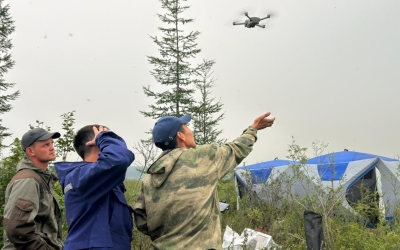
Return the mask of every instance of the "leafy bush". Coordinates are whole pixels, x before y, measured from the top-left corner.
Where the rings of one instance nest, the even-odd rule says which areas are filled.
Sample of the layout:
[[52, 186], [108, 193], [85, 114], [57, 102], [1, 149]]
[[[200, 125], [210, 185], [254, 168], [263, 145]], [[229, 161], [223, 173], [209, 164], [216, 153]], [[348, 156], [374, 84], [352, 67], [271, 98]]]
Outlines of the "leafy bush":
[[0, 246], [4, 245], [3, 233], [4, 231], [3, 219], [3, 215], [5, 203], [5, 192], [8, 184], [11, 179], [16, 172], [16, 167], [18, 162], [24, 157], [24, 153], [20, 145], [20, 140], [16, 137], [13, 142], [10, 146], [10, 156], [3, 158], [0, 167], [0, 205], [1, 203], [0, 212]]

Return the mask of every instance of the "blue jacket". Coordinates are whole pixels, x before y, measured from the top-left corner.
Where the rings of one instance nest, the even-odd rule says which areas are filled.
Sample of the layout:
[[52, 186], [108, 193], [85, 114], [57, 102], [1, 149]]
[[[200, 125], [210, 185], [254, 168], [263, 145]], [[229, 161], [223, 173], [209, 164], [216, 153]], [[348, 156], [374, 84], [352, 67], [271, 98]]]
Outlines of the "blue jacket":
[[132, 209], [128, 204], [124, 196], [125, 188], [123, 183], [127, 169], [135, 159], [134, 154], [128, 149], [124, 140], [111, 131], [100, 132], [96, 139], [96, 144], [101, 150], [97, 162], [59, 162], [54, 164], [65, 196], [66, 217], [69, 228], [64, 250], [75, 249], [87, 249], [96, 248], [96, 250], [108, 249], [125, 250], [130, 250], [132, 237], [133, 224]]

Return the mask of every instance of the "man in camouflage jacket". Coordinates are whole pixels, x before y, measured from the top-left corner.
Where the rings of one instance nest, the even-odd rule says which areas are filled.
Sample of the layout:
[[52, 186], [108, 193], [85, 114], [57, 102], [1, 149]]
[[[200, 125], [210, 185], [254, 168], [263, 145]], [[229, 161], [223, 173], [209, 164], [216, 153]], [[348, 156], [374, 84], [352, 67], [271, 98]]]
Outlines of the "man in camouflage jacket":
[[62, 224], [62, 217], [57, 198], [54, 193], [54, 184], [57, 179], [48, 169], [49, 162], [56, 159], [53, 140], [60, 137], [60, 132], [50, 133], [41, 128], [35, 128], [24, 134], [21, 141], [22, 147], [27, 157], [21, 160], [17, 166], [17, 172], [8, 184], [5, 197], [4, 220], [4, 225], [5, 229], [3, 250], [59, 250], [63, 249], [61, 222]]
[[163, 150], [162, 154], [149, 168], [142, 184], [142, 188], [134, 207], [135, 223], [138, 229], [143, 233], [150, 236], [152, 240], [151, 249], [189, 249], [193, 250], [200, 249], [222, 249], [219, 201], [217, 190], [217, 184], [225, 175], [236, 167], [252, 150], [253, 145], [257, 139], [257, 131], [271, 126], [276, 118], [269, 117], [269, 112], [255, 119], [253, 124], [246, 129], [241, 136], [234, 140], [221, 146], [209, 145], [196, 146], [192, 132], [187, 125], [191, 119], [190, 115], [186, 115], [180, 118], [169, 116], [163, 117], [158, 120], [152, 132], [155, 145]]

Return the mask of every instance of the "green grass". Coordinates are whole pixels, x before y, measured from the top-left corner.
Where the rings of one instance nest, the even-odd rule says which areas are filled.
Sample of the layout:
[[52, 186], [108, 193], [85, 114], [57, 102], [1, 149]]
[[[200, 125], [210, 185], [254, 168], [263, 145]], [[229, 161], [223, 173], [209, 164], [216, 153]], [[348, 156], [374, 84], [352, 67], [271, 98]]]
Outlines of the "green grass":
[[[125, 180], [124, 184], [127, 190], [125, 194], [125, 196], [129, 205], [133, 206], [134, 202], [135, 202], [141, 187], [141, 181], [133, 180]], [[149, 246], [151, 242], [150, 237], [149, 237], [145, 235], [140, 232], [134, 227], [133, 235], [132, 250], [144, 250], [149, 249]]]
[[[304, 208], [295, 202], [283, 201], [284, 205], [278, 208], [275, 204], [262, 202], [254, 197], [247, 196], [239, 200], [240, 209], [237, 211], [237, 196], [233, 180], [229, 179], [221, 182], [218, 186], [219, 198], [230, 204], [230, 209], [221, 214], [221, 219], [223, 234], [227, 225], [240, 234], [244, 228], [251, 228], [268, 234], [272, 236], [274, 241], [285, 249], [302, 250], [306, 249], [304, 225]], [[329, 217], [327, 219], [329, 232], [323, 232], [325, 237], [329, 233], [333, 243], [324, 249], [354, 250], [385, 249], [400, 249], [400, 230], [396, 228], [390, 228], [389, 224], [378, 224], [375, 229], [366, 228], [364, 224], [353, 221], [345, 221], [339, 218]], [[132, 205], [135, 200], [140, 189], [140, 182], [133, 180], [126, 180], [125, 183], [127, 189], [126, 196], [128, 203]], [[139, 232], [135, 228], [134, 235], [134, 240], [132, 249], [147, 249], [150, 243], [150, 239]]]

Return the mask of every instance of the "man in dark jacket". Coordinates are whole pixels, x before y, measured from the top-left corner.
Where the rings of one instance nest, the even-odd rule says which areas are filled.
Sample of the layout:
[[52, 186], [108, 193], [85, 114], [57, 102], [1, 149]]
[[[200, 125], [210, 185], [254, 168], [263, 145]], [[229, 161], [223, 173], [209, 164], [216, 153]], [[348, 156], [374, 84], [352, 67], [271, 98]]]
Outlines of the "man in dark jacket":
[[123, 183], [127, 169], [134, 160], [134, 154], [128, 149], [124, 140], [113, 132], [102, 126], [96, 125], [90, 125], [82, 128], [75, 135], [73, 144], [76, 151], [83, 160], [82, 162], [64, 162], [54, 163], [65, 197], [66, 216], [69, 228], [68, 235], [65, 243], [64, 250], [77, 249], [89, 249], [104, 250], [108, 249], [121, 250], [131, 250], [133, 224], [132, 209], [128, 204], [124, 196], [125, 188]]
[[26, 157], [19, 162], [17, 166], [17, 172], [7, 186], [5, 197], [4, 220], [4, 243], [3, 250], [27, 249], [28, 250], [61, 250], [63, 246], [61, 225], [62, 221], [62, 217], [57, 198], [54, 193], [54, 184], [57, 179], [48, 169], [49, 162], [55, 160], [56, 156], [52, 140], [60, 137], [60, 133], [56, 132], [50, 133], [44, 129], [40, 128], [35, 128], [24, 134], [21, 141], [21, 146], [25, 153]]

